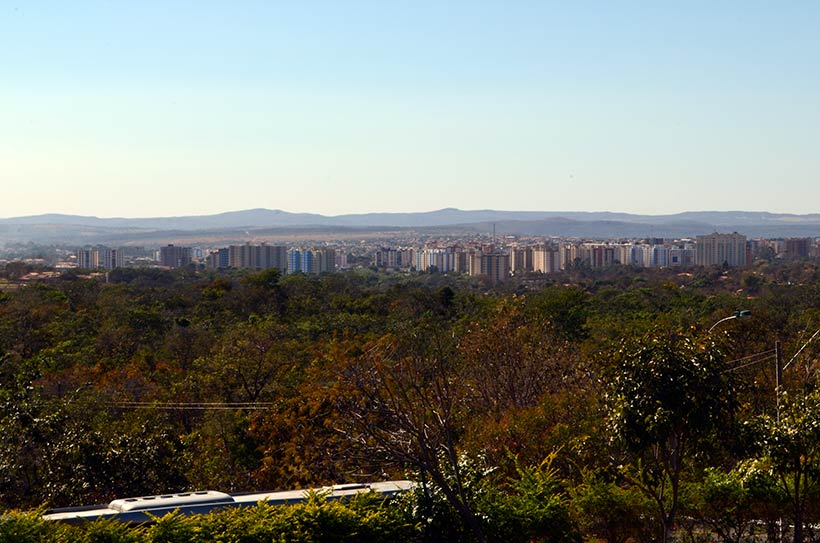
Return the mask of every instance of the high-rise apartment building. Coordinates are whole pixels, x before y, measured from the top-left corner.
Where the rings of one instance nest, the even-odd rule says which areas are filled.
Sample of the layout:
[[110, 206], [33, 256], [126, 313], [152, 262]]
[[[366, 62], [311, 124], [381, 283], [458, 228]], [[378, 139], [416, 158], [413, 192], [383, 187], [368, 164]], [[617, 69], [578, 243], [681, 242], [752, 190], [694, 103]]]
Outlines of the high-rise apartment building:
[[336, 269], [336, 251], [332, 248], [322, 248], [314, 251], [314, 273], [333, 273]]
[[124, 267], [124, 258], [123, 251], [119, 249], [100, 248], [99, 253], [99, 262], [101, 268], [108, 269], [112, 269]]
[[563, 271], [571, 268], [577, 263], [576, 260], [580, 261], [581, 259], [579, 255], [578, 246], [573, 243], [564, 243], [559, 246], [559, 254], [560, 266]]
[[229, 248], [220, 248], [208, 254], [206, 258], [206, 267], [210, 269], [226, 269], [230, 267], [229, 252]]
[[343, 269], [347, 269], [349, 265], [348, 264], [348, 253], [344, 250], [335, 251], [336, 269], [338, 270]]
[[520, 275], [520, 274], [530, 272], [534, 270], [534, 265], [533, 260], [534, 256], [532, 247], [516, 247], [518, 246], [510, 248], [510, 265], [512, 273]]
[[105, 247], [91, 248], [77, 250], [77, 264], [78, 268], [87, 269], [112, 269], [124, 266], [124, 257], [121, 249], [112, 249]]
[[160, 264], [165, 267], [174, 268], [183, 267], [191, 264], [192, 260], [190, 247], [181, 247], [170, 244], [160, 248]]
[[239, 269], [247, 268], [260, 270], [265, 269], [277, 268], [283, 273], [287, 273], [287, 248], [284, 246], [273, 246], [263, 243], [259, 245], [254, 245], [247, 243], [243, 245], [233, 245], [228, 247], [228, 267]]
[[[374, 261], [375, 266], [379, 268], [398, 269], [408, 269], [414, 266], [414, 250], [409, 248], [398, 248], [384, 247], [376, 251]], [[342, 262], [337, 262], [337, 267], [341, 268], [347, 266], [340, 263]]]
[[471, 274], [472, 261], [474, 256], [475, 250], [471, 249], [466, 250], [462, 249], [455, 253], [455, 268], [454, 270], [456, 273]]
[[257, 257], [251, 245], [249, 244], [237, 245], [232, 245], [228, 247], [228, 264], [230, 268], [238, 269], [247, 268], [256, 268]]
[[811, 241], [809, 238], [790, 238], [785, 240], [785, 246], [784, 257], [789, 258], [808, 258], [810, 253]]
[[730, 234], [715, 233], [710, 235], [697, 236], [695, 248], [696, 252], [696, 265], [705, 266], [714, 266], [745, 267], [747, 263], [746, 237], [736, 232]]
[[663, 245], [656, 244], [651, 246], [650, 255], [650, 267], [668, 267], [670, 263], [670, 252], [669, 248]]
[[288, 251], [288, 268], [287, 266], [288, 273], [296, 273], [302, 271], [302, 267], [301, 252], [299, 249], [293, 248]]
[[99, 256], [97, 251], [93, 249], [81, 249], [77, 251], [77, 267], [83, 269], [97, 269], [99, 266]]
[[532, 251], [532, 256], [533, 262], [532, 267], [534, 272], [541, 273], [555, 273], [560, 271], [560, 258], [559, 251], [555, 248], [548, 245], [535, 247]]
[[509, 280], [510, 264], [510, 256], [505, 253], [494, 251], [494, 252], [480, 255], [481, 263], [480, 275], [487, 277], [492, 283], [503, 282]]
[[605, 268], [613, 266], [617, 260], [615, 247], [605, 244], [590, 244], [584, 246], [589, 264], [594, 268]]
[[629, 248], [628, 253], [625, 260], [622, 260], [623, 263], [628, 264], [639, 267], [645, 267], [646, 258], [645, 257], [645, 246], [641, 245], [630, 245]]
[[300, 271], [306, 274], [317, 273], [314, 267], [314, 253], [310, 250], [302, 250], [301, 253]]
[[669, 253], [669, 265], [675, 267], [692, 267], [695, 262], [695, 250], [690, 247], [671, 247]]
[[418, 252], [416, 258], [416, 268], [420, 271], [427, 271], [433, 269], [442, 273], [447, 273], [455, 271], [456, 267], [456, 253], [450, 248], [427, 248]]

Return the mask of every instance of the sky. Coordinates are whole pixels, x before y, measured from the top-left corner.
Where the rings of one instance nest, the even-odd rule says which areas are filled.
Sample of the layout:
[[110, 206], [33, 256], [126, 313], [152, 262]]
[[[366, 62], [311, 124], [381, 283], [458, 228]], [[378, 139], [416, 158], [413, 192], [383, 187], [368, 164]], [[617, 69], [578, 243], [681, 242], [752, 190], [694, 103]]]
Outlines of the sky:
[[114, 217], [199, 215], [254, 208], [326, 214], [427, 211], [448, 207], [464, 209], [608, 211], [655, 214], [705, 210], [743, 210], [806, 214], [820, 209], [820, 2], [703, 1], [671, 2], [583, 1], [321, 1], [183, 0], [98, 1], [0, 0], [0, 217], [61, 213]]

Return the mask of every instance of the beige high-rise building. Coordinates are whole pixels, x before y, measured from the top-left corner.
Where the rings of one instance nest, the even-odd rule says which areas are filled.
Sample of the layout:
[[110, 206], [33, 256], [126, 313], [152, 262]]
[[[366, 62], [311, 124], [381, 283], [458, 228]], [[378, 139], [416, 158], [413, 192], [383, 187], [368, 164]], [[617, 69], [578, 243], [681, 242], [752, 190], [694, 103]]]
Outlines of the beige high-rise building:
[[470, 275], [487, 277], [493, 283], [509, 281], [510, 273], [510, 256], [505, 253], [496, 251], [485, 253], [474, 253], [470, 271]]
[[613, 266], [617, 260], [616, 248], [607, 244], [585, 244], [584, 248], [587, 252], [587, 256], [590, 266], [594, 268], [605, 268]]
[[714, 266], [745, 267], [747, 263], [746, 236], [735, 232], [731, 234], [714, 233], [710, 235], [697, 236], [696, 243], [696, 265], [705, 266]]
[[533, 271], [543, 273], [554, 273], [560, 271], [560, 257], [558, 249], [555, 248], [548, 245], [544, 245], [533, 248]]
[[511, 270], [514, 275], [520, 275], [524, 273], [533, 271], [533, 249], [527, 246], [523, 247], [515, 246], [510, 249], [510, 264]]
[[330, 273], [336, 271], [336, 251], [332, 248], [322, 248], [314, 251], [314, 263], [315, 273]]
[[566, 270], [574, 266], [576, 258], [580, 258], [578, 252], [578, 246], [573, 243], [562, 243], [559, 247], [559, 256], [560, 266], [562, 270]]

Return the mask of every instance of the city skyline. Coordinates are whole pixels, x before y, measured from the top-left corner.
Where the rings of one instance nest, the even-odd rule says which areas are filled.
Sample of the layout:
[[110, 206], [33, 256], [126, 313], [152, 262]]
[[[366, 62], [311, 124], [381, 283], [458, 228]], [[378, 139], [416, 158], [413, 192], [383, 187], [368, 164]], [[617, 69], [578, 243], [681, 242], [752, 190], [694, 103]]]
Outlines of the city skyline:
[[299, 4], [198, 2], [119, 4], [91, 0], [77, 5], [48, 1], [0, 8], [0, 55], [4, 76], [0, 100], [0, 218], [56, 213], [113, 217], [157, 217], [205, 215], [240, 209], [266, 208], [333, 216], [353, 213], [434, 211], [442, 208], [621, 212], [652, 215], [708, 210], [739, 210], [805, 214], [820, 212], [820, 158], [814, 146], [820, 134], [819, 5], [805, 1], [782, 5], [692, 2], [683, 7], [596, 2], [586, 4], [471, 2], [438, 3], [314, 2]]

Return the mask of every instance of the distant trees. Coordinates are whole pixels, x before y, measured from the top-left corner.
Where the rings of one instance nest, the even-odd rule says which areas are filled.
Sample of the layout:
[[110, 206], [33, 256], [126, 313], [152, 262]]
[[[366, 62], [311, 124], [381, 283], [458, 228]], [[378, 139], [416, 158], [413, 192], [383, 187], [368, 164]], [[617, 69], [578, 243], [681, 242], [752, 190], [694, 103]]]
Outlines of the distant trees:
[[219, 397], [227, 402], [248, 402], [269, 401], [274, 398], [275, 391], [286, 387], [288, 381], [298, 377], [304, 366], [300, 338], [294, 337], [289, 327], [270, 318], [254, 318], [247, 322], [236, 324], [213, 346], [213, 353], [200, 358], [195, 364], [194, 373], [200, 378], [198, 389], [212, 397]]
[[459, 338], [458, 351], [464, 370], [463, 378], [467, 380], [471, 389], [469, 401], [474, 412], [487, 414], [497, 417], [510, 410], [518, 410], [536, 405], [547, 391], [553, 391], [571, 386], [577, 380], [576, 375], [580, 371], [578, 357], [567, 342], [559, 338], [552, 323], [540, 313], [526, 312], [524, 300], [508, 300], [498, 306], [495, 313], [484, 319], [472, 323]]

